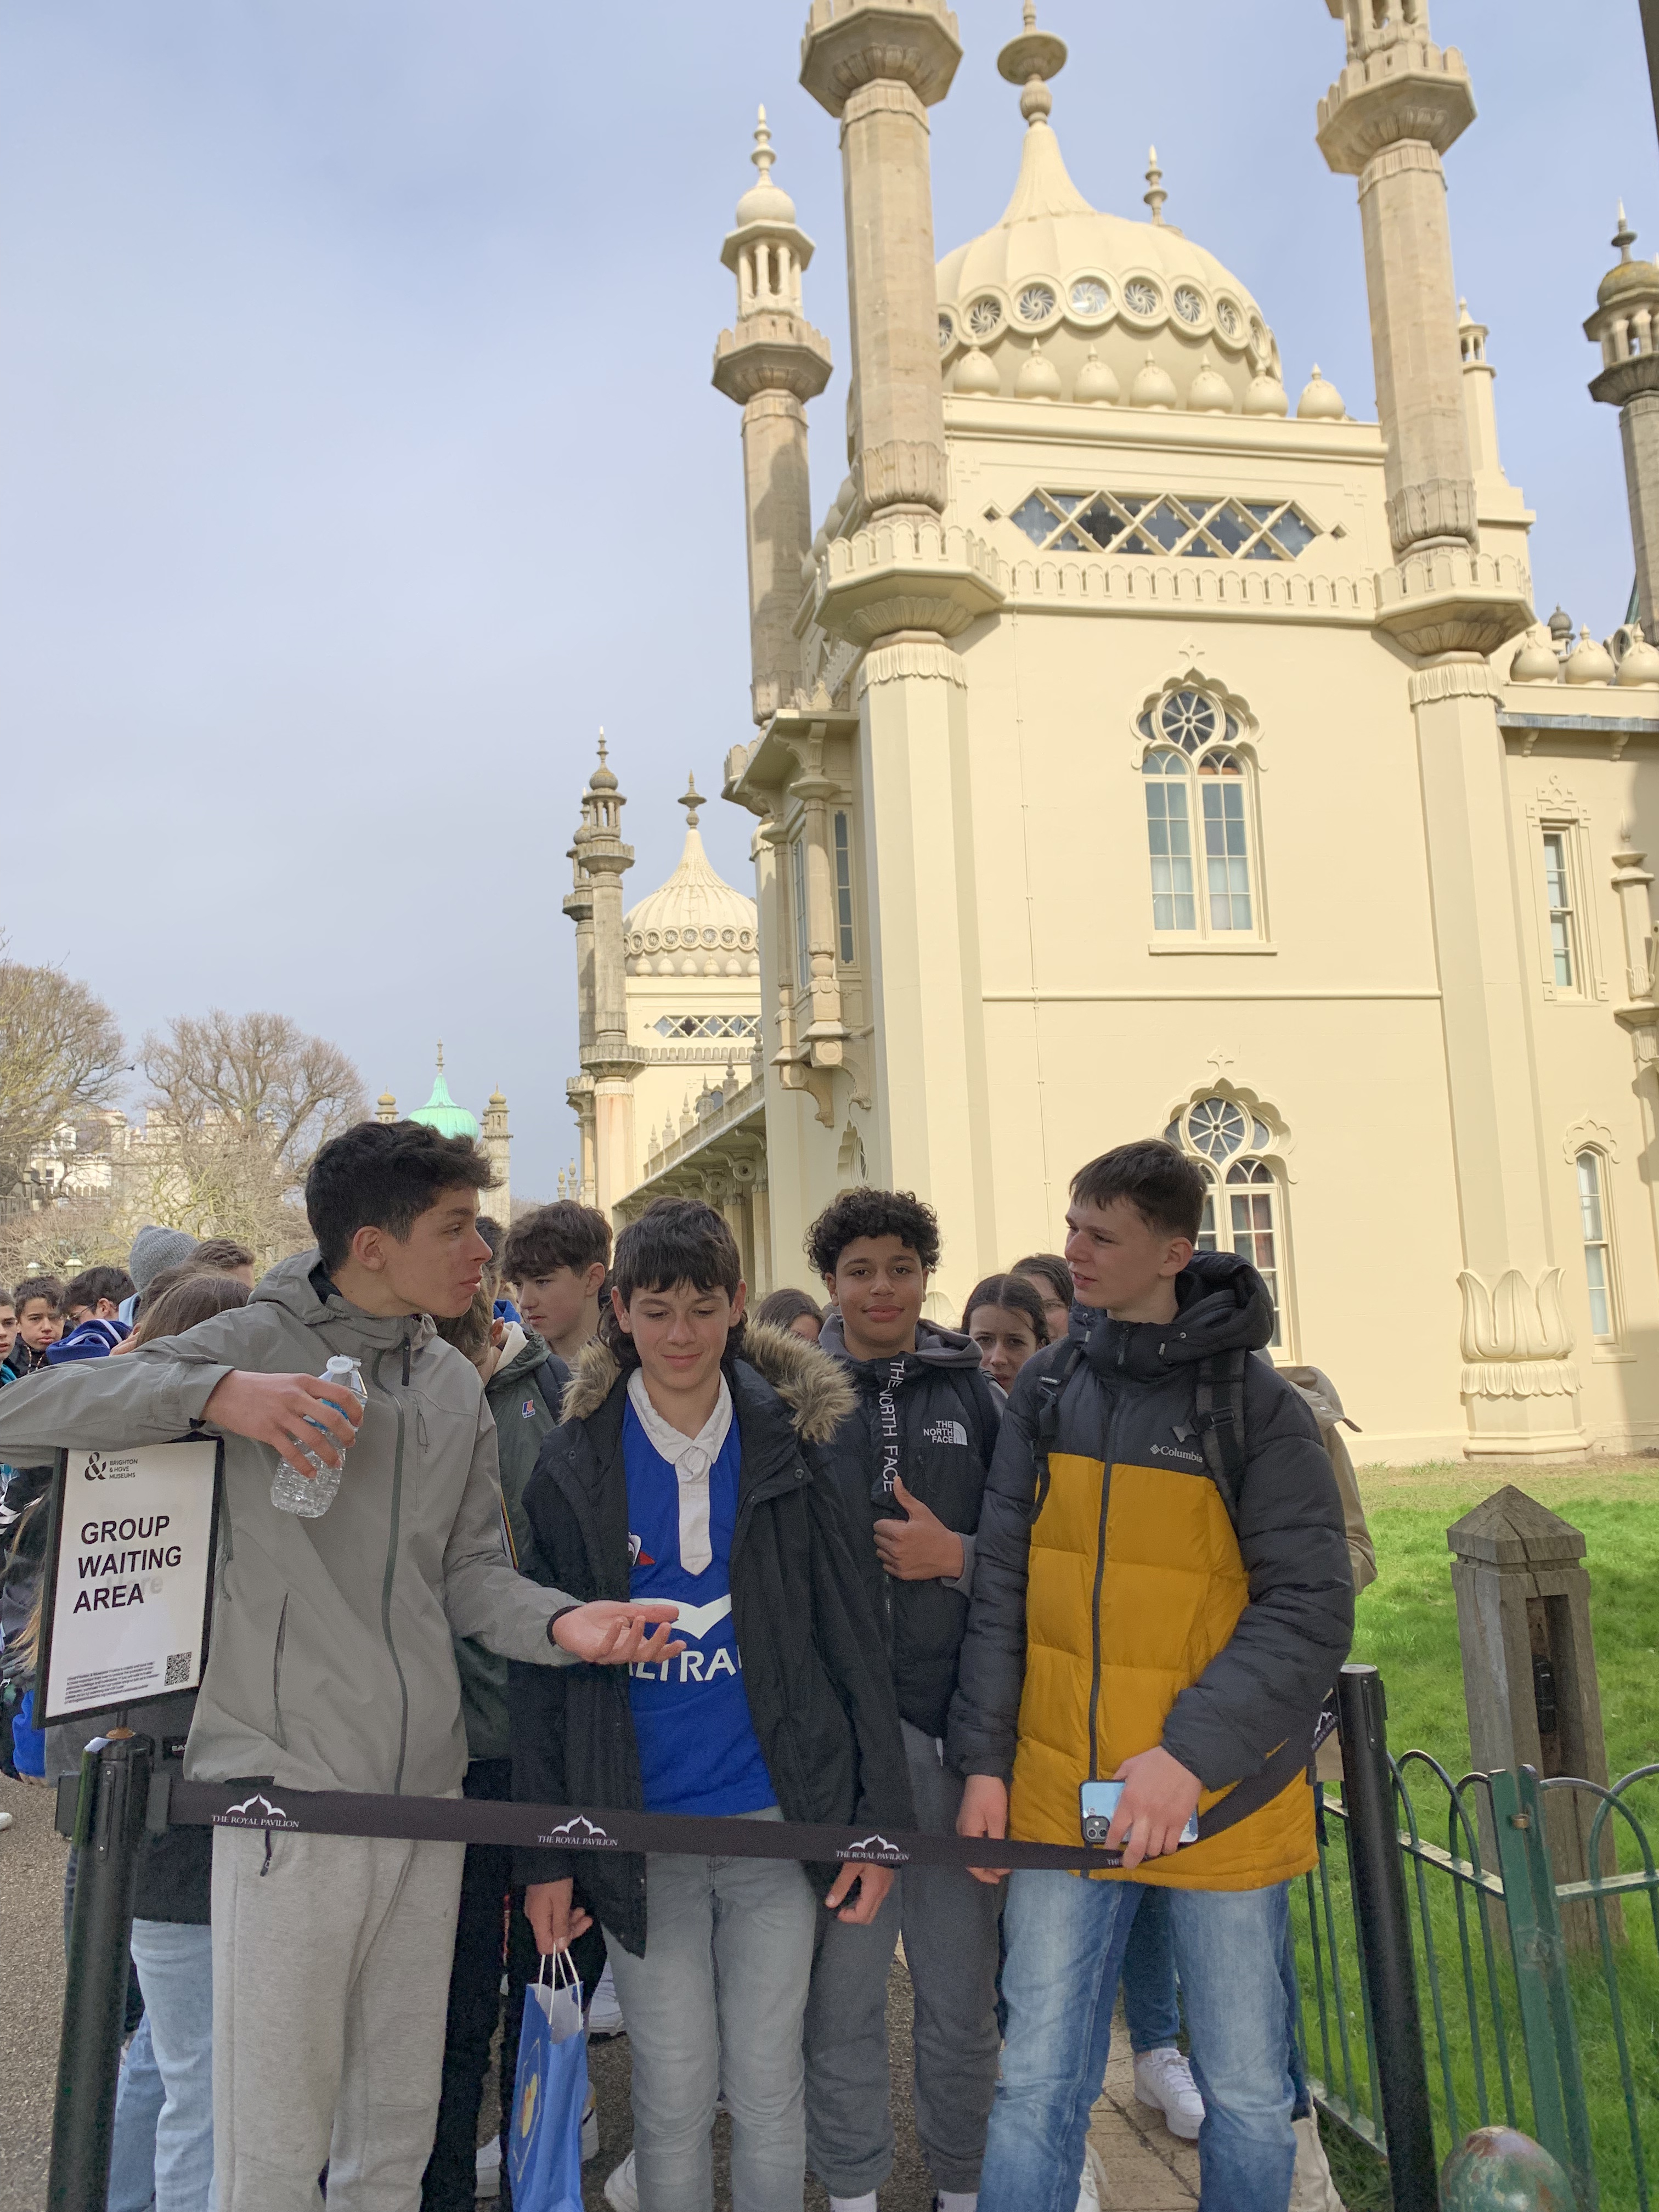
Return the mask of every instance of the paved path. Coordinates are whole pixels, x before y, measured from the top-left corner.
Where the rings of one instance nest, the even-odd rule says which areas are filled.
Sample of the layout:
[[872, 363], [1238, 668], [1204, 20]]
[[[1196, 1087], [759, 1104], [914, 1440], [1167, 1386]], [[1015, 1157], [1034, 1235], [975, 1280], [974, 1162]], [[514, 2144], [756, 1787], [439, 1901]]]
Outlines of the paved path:
[[[0, 2212], [42, 2212], [64, 1974], [61, 1910], [65, 1844], [52, 1831], [53, 1794], [0, 1778], [0, 1808], [15, 1814], [14, 1826], [0, 1833], [0, 1944], [4, 2001], [0, 2002]], [[1183, 2212], [1197, 2204], [1195, 2148], [1170, 2137], [1158, 2116], [1134, 2104], [1127, 2039], [1120, 2039], [1091, 2131], [1106, 2166], [1109, 2185], [1103, 2212]], [[897, 2154], [893, 2178], [881, 2194], [881, 2212], [931, 2212], [931, 2190], [915, 2141], [910, 2096], [912, 1992], [903, 1966], [895, 1966], [888, 2011]], [[599, 2106], [602, 2154], [585, 2169], [586, 2212], [604, 2212], [603, 2179], [625, 2154], [630, 2137], [628, 2042], [621, 2039], [592, 2046], [591, 2064]], [[729, 2125], [721, 2120], [716, 2130], [717, 2204], [729, 2207]], [[824, 2212], [828, 2198], [814, 2184], [807, 2192], [807, 2212]], [[492, 2109], [483, 2116], [486, 2131], [495, 2122]]]

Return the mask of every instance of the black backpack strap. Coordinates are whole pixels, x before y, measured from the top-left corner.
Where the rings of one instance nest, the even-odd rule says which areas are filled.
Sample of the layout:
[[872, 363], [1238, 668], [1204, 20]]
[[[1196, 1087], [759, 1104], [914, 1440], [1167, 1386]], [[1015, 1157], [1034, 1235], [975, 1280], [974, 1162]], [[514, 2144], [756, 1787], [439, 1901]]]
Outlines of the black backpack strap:
[[1032, 1446], [1037, 1480], [1030, 1516], [1033, 1523], [1040, 1516], [1048, 1495], [1050, 1480], [1048, 1458], [1058, 1436], [1060, 1404], [1066, 1387], [1086, 1353], [1086, 1345], [1082, 1340], [1073, 1340], [1061, 1365], [1042, 1376], [1038, 1387], [1038, 1402], [1032, 1431]]
[[1199, 1841], [1203, 1842], [1244, 1820], [1272, 1802], [1300, 1776], [1307, 1778], [1313, 1755], [1311, 1742], [1298, 1737], [1288, 1738], [1268, 1758], [1261, 1771], [1239, 1781], [1210, 1809], [1198, 1817]]
[[1236, 1520], [1237, 1502], [1247, 1465], [1245, 1431], [1245, 1375], [1249, 1353], [1241, 1348], [1205, 1358], [1197, 1367], [1194, 1399], [1195, 1421], [1207, 1470], [1220, 1492], [1231, 1520]]

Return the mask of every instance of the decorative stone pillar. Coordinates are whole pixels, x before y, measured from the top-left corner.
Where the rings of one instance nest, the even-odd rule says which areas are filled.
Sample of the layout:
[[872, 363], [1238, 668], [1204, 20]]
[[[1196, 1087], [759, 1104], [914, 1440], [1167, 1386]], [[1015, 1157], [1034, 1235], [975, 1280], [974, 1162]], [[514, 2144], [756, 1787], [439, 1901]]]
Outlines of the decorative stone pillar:
[[762, 725], [792, 696], [799, 682], [799, 656], [793, 624], [802, 592], [802, 567], [812, 539], [805, 402], [821, 392], [830, 374], [830, 343], [803, 317], [800, 277], [813, 256], [813, 242], [797, 227], [793, 203], [771, 179], [775, 156], [763, 106], [752, 155], [760, 179], [738, 202], [736, 227], [725, 240], [720, 258], [738, 279], [738, 315], [736, 328], [721, 332], [715, 351], [713, 382], [744, 409], [742, 422], [751, 633], [751, 698], [754, 720]]
[[510, 1228], [512, 1220], [510, 1163], [511, 1137], [507, 1102], [498, 1088], [492, 1092], [482, 1118], [480, 1147], [491, 1165], [494, 1178], [490, 1190], [481, 1201], [481, 1209], [500, 1222], [503, 1229]]
[[1593, 398], [1619, 408], [1636, 569], [1640, 619], [1646, 636], [1654, 639], [1656, 615], [1659, 611], [1659, 266], [1631, 257], [1634, 237], [1620, 204], [1613, 245], [1620, 250], [1620, 260], [1601, 283], [1596, 312], [1584, 323], [1585, 335], [1601, 347], [1603, 368], [1589, 386]]
[[801, 83], [841, 123], [853, 356], [852, 418], [853, 473], [861, 520], [893, 507], [939, 514], [947, 496], [927, 107], [945, 99], [961, 57], [956, 15], [943, 0], [813, 0], [802, 42]]

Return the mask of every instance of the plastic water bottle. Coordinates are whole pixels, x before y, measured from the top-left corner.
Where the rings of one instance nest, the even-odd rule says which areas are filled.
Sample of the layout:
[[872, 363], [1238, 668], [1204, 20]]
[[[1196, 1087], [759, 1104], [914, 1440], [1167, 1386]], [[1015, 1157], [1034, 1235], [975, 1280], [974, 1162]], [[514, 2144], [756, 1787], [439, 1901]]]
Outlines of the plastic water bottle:
[[[271, 1502], [277, 1510], [314, 1519], [326, 1513], [337, 1494], [343, 1471], [341, 1464], [331, 1465], [308, 1449], [301, 1455], [316, 1472], [310, 1478], [301, 1474], [285, 1462], [279, 1462], [271, 1486]], [[357, 1359], [342, 1354], [328, 1358], [323, 1379], [339, 1383], [366, 1404], [367, 1392]], [[322, 1423], [311, 1420], [307, 1424], [322, 1429]], [[329, 1400], [339, 1410], [337, 1401]]]

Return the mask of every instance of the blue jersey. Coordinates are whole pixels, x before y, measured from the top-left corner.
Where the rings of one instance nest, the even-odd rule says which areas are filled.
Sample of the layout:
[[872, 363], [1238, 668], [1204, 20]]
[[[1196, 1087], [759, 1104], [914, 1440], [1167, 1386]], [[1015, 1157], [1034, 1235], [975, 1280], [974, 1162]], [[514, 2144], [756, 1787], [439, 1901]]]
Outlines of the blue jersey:
[[672, 1661], [632, 1664], [629, 1689], [646, 1809], [656, 1812], [735, 1815], [770, 1808], [777, 1801], [750, 1720], [732, 1617], [729, 1563], [737, 1510], [741, 1444], [735, 1417], [709, 1477], [710, 1565], [699, 1574], [687, 1573], [679, 1562], [679, 1485], [675, 1468], [656, 1451], [630, 1402], [624, 1408], [623, 1441], [629, 1515], [631, 1597], [676, 1602], [681, 1613], [671, 1633], [688, 1648]]

